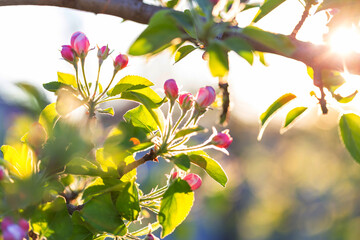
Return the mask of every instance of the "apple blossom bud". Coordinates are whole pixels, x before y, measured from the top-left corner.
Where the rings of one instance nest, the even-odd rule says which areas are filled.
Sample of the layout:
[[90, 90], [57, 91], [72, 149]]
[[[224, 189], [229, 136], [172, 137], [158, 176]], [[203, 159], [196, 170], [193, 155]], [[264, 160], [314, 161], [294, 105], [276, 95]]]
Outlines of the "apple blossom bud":
[[196, 174], [190, 173], [186, 175], [183, 179], [184, 180], [188, 183], [191, 189], [191, 190], [195, 190], [199, 188], [201, 186], [202, 182], [201, 177]]
[[104, 60], [108, 57], [110, 53], [110, 48], [109, 50], [108, 46], [104, 46], [100, 48], [98, 48], [98, 52], [97, 55], [99, 59], [99, 64], [101, 65]]
[[84, 58], [87, 54], [88, 53], [90, 44], [88, 39], [84, 33], [80, 32], [76, 32], [72, 35], [71, 40], [71, 46], [77, 54], [79, 57]]
[[179, 102], [180, 106], [183, 111], [188, 111], [193, 105], [193, 97], [191, 93], [184, 93], [179, 96]]
[[196, 99], [196, 106], [201, 108], [205, 108], [209, 106], [215, 101], [216, 95], [214, 88], [211, 87], [211, 86], [207, 86], [203, 88], [200, 88], [197, 94]]
[[172, 101], [174, 101], [178, 96], [178, 88], [175, 80], [173, 79], [169, 79], [165, 81], [164, 86], [165, 95]]
[[179, 175], [177, 171], [175, 172], [173, 172], [171, 176], [171, 179], [174, 180], [179, 176], [177, 175]]
[[21, 228], [22, 229], [26, 232], [28, 232], [29, 228], [29, 224], [27, 220], [26, 222], [26, 220], [22, 218], [22, 219], [19, 220], [18, 224]]
[[114, 69], [115, 67], [114, 71], [117, 72], [122, 69], [126, 67], [128, 63], [128, 59], [127, 55], [123, 54], [120, 54], [115, 58], [114, 63]]
[[221, 148], [225, 148], [229, 147], [233, 140], [233, 139], [229, 134], [228, 130], [222, 131], [224, 132], [219, 133], [213, 137], [210, 143], [216, 146], [217, 147]]
[[76, 57], [74, 52], [71, 46], [69, 45], [63, 45], [62, 47], [61, 54], [64, 60], [65, 60], [71, 63], [75, 63], [73, 62], [76, 61]]
[[146, 236], [144, 239], [145, 240], [159, 240], [159, 238], [158, 238], [154, 235], [151, 233], [150, 233], [147, 235]]
[[0, 181], [3, 180], [4, 176], [5, 176], [5, 172], [3, 167], [1, 165], [0, 167]]

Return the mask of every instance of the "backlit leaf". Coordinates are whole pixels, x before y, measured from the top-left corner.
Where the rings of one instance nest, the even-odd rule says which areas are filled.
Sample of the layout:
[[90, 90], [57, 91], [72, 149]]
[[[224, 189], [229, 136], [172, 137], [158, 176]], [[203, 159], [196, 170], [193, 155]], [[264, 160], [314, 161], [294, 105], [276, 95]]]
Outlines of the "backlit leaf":
[[175, 55], [175, 63], [179, 62], [182, 59], [197, 48], [193, 47], [195, 46], [189, 45], [185, 45], [187, 46], [184, 46], [178, 49]]
[[155, 85], [152, 82], [147, 79], [143, 77], [132, 75], [128, 75], [130, 76], [126, 76], [119, 81], [115, 86], [115, 87], [110, 90], [109, 89], [108, 95], [111, 96], [115, 96], [125, 91], [139, 89]]
[[261, 6], [254, 19], [253, 18], [253, 22], [256, 22], [263, 18], [265, 16], [280, 5], [284, 2], [286, 1], [284, 0], [265, 0], [265, 1]]
[[282, 134], [285, 130], [287, 128], [306, 110], [307, 110], [307, 107], [297, 107], [289, 111], [289, 112], [286, 117], [283, 128], [282, 128], [281, 132]]
[[210, 43], [206, 50], [208, 50], [207, 51], [209, 55], [209, 66], [211, 73], [214, 77], [223, 77], [228, 74], [229, 69], [229, 65], [227, 52], [222, 46], [222, 45], [215, 41]]
[[360, 116], [357, 115], [353, 113], [349, 113], [347, 114], [343, 114], [340, 119], [339, 126], [341, 136], [344, 143], [347, 149], [353, 158], [359, 163], [360, 163]]

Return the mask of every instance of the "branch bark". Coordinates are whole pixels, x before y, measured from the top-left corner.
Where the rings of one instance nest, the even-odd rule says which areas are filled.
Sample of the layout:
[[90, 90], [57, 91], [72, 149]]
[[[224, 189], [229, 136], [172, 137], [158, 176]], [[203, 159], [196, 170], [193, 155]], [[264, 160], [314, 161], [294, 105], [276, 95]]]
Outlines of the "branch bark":
[[[29, 5], [62, 7], [90, 12], [97, 14], [104, 14], [116, 16], [128, 20], [143, 24], [147, 24], [152, 16], [158, 11], [166, 8], [157, 6], [146, 4], [141, 1], [127, 0], [0, 0], [0, 6]], [[246, 39], [254, 49], [256, 51], [275, 54], [296, 60], [304, 63], [309, 66], [316, 67], [320, 69], [326, 69], [340, 71], [344, 71], [345, 69], [350, 73], [360, 75], [360, 54], [356, 53], [347, 54], [345, 57], [331, 51], [330, 47], [323, 45], [318, 45], [293, 39], [292, 42], [296, 49], [293, 53], [289, 55], [270, 49], [263, 45], [251, 39]], [[246, 36], [240, 36], [241, 37], [246, 38]]]

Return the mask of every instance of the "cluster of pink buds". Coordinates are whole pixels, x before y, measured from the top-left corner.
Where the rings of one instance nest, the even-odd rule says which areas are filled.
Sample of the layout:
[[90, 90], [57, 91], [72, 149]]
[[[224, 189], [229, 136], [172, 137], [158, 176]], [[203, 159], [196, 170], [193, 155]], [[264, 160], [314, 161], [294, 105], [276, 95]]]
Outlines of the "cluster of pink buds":
[[90, 44], [88, 39], [84, 33], [80, 32], [76, 32], [72, 35], [71, 40], [71, 45], [63, 45], [62, 47], [61, 54], [64, 59], [69, 62], [73, 64], [77, 64], [78, 58], [80, 58], [84, 59], [86, 56], [89, 50]]
[[[200, 176], [196, 174], [192, 173], [190, 173], [185, 176], [185, 177], [181, 178], [188, 183], [190, 187], [193, 191], [197, 189], [201, 186], [202, 182], [202, 180]], [[172, 173], [171, 178], [173, 180], [174, 180], [179, 177], [180, 177], [178, 172], [176, 171]]]
[[7, 217], [5, 217], [1, 223], [1, 228], [4, 240], [21, 240], [26, 237], [27, 233], [29, 230], [29, 223], [24, 219], [20, 219], [18, 222], [18, 224], [14, 223], [11, 218]]
[[[179, 104], [181, 108], [183, 111], [187, 111], [193, 107], [194, 103], [194, 98], [191, 93], [184, 93], [179, 95], [179, 92], [178, 87], [175, 80], [174, 79], [170, 79], [164, 82], [164, 91], [166, 96], [170, 101], [172, 105], [178, 97], [179, 99]], [[216, 98], [216, 94], [214, 88], [210, 86], [205, 86], [207, 87], [200, 88], [196, 96], [195, 103], [195, 109], [202, 114], [206, 111], [209, 106], [214, 102]]]

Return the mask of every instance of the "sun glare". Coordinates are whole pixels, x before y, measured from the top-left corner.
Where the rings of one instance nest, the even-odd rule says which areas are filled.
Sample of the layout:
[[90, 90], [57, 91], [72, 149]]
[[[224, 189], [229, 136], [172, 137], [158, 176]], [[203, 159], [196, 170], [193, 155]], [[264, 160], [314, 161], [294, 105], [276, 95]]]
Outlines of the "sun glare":
[[340, 28], [333, 33], [330, 38], [330, 45], [334, 51], [345, 55], [352, 52], [360, 52], [360, 33], [358, 28], [354, 27], [350, 28]]

